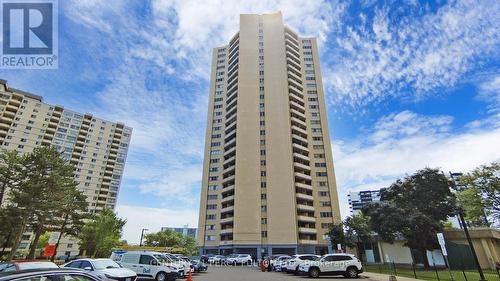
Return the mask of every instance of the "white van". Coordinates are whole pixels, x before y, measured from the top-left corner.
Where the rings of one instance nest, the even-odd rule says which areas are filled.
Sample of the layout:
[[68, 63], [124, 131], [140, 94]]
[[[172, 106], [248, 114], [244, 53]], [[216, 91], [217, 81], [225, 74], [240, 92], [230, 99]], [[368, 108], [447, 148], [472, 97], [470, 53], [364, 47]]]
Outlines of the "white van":
[[123, 267], [136, 272], [138, 278], [154, 279], [157, 281], [172, 281], [179, 277], [183, 277], [185, 272], [183, 266], [172, 263], [164, 257], [162, 253], [146, 251], [121, 251], [117, 252], [113, 252], [110, 258], [118, 263]]

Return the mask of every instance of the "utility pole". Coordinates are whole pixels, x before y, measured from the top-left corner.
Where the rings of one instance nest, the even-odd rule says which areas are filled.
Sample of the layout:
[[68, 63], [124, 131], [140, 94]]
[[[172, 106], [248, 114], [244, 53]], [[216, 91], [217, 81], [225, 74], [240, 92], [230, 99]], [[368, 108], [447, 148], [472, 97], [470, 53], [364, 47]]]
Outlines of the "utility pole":
[[147, 228], [143, 228], [141, 232], [140, 243], [139, 247], [140, 246], [141, 248], [143, 239], [144, 235], [144, 232], [149, 230]]

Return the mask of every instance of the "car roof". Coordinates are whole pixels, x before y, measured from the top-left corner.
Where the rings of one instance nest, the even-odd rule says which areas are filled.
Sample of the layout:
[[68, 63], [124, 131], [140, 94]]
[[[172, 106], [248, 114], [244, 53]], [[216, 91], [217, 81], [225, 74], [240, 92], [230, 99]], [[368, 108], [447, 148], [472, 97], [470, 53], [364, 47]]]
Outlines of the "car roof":
[[36, 275], [55, 273], [55, 274], [60, 273], [67, 273], [82, 274], [89, 277], [96, 279], [94, 276], [81, 269], [63, 268], [56, 268], [58, 269], [53, 268], [49, 269], [45, 268], [46, 269], [30, 269], [18, 271], [4, 272], [0, 272], [0, 281], [4, 281], [16, 279], [20, 278], [24, 278]]

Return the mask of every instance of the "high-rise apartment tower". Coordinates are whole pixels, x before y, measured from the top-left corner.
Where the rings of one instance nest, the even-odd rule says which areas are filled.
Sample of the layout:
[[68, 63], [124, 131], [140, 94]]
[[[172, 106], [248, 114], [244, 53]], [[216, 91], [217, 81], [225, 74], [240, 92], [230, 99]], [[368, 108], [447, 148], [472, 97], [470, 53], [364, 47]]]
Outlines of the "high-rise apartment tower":
[[339, 207], [321, 75], [319, 55], [315, 38], [303, 38], [284, 25], [281, 13], [260, 15], [245, 14], [240, 16], [240, 29], [227, 45], [213, 49], [208, 117], [197, 244], [206, 253], [248, 253], [258, 257], [275, 253], [327, 252], [328, 242], [325, 235], [332, 223], [340, 222]]
[[[133, 129], [122, 124], [108, 121], [95, 117], [91, 114], [83, 114], [66, 109], [61, 106], [44, 103], [42, 97], [9, 87], [5, 80], [0, 80], [0, 149], [15, 150], [21, 153], [31, 152], [35, 146], [48, 145], [53, 146], [61, 152], [63, 157], [75, 166], [75, 179], [78, 183], [78, 187], [87, 196], [88, 212], [93, 213], [98, 212], [104, 208], [114, 209], [119, 190], [132, 130]], [[58, 249], [58, 255], [66, 254], [71, 255], [79, 254], [77, 240], [63, 238]], [[31, 234], [27, 233], [20, 246], [21, 251], [28, 246]]]

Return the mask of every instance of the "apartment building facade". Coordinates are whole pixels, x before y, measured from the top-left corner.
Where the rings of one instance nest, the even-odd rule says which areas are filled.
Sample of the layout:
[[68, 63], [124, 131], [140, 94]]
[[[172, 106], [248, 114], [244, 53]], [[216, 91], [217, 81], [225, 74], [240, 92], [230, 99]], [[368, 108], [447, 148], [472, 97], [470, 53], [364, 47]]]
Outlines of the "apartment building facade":
[[348, 197], [349, 208], [351, 213], [352, 214], [356, 214], [360, 213], [363, 208], [367, 205], [372, 202], [376, 202], [380, 201], [380, 195], [381, 191], [380, 189], [378, 190], [370, 190], [355, 192], [349, 192]]
[[213, 49], [209, 105], [197, 242], [203, 253], [248, 253], [258, 257], [275, 253], [326, 253], [329, 243], [325, 234], [331, 225], [341, 221], [337, 192], [317, 43], [315, 38], [303, 38], [284, 24], [281, 13], [260, 15], [240, 15], [240, 30], [226, 45]]
[[[61, 152], [63, 157], [75, 166], [75, 179], [78, 183], [78, 187], [87, 196], [88, 212], [93, 213], [98, 212], [104, 208], [115, 208], [131, 135], [133, 129], [121, 123], [116, 123], [97, 118], [91, 114], [84, 114], [69, 110], [57, 105], [51, 105], [43, 102], [42, 97], [8, 87], [6, 80], [0, 80], [0, 149], [15, 150], [21, 153], [31, 152], [37, 146], [46, 145], [53, 146]], [[73, 255], [78, 254], [78, 245], [76, 240], [64, 237], [58, 250], [58, 255], [68, 254]], [[30, 234], [26, 233], [21, 244], [21, 249], [29, 247]]]

